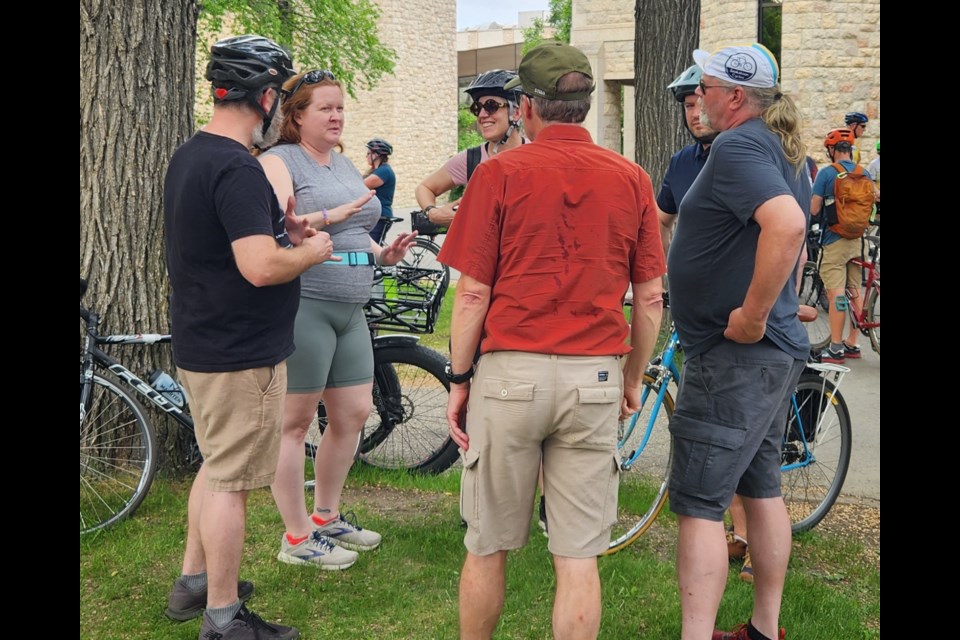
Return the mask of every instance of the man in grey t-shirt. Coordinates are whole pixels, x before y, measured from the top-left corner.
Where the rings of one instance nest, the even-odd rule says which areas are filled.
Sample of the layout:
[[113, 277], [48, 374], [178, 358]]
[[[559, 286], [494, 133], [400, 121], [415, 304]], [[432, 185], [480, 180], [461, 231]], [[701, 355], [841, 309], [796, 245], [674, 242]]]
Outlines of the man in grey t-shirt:
[[714, 632], [714, 640], [783, 638], [777, 620], [790, 547], [790, 523], [780, 492], [780, 443], [789, 398], [810, 350], [806, 334], [797, 317], [798, 299], [792, 282], [805, 234], [810, 185], [802, 169], [806, 160], [798, 124], [802, 120], [793, 102], [779, 91], [779, 70], [773, 55], [761, 45], [725, 47], [712, 55], [698, 49], [693, 57], [704, 72], [697, 92], [701, 106], [701, 122], [721, 132], [711, 148], [709, 159], [683, 200], [668, 263], [671, 286], [671, 308], [686, 356], [677, 405], [670, 427], [675, 442], [670, 480], [671, 507], [679, 519], [678, 568], [684, 640], [701, 639], [711, 635], [728, 573], [723, 516], [735, 493], [742, 496], [747, 515], [755, 579], [755, 603], [752, 619], [733, 632]]

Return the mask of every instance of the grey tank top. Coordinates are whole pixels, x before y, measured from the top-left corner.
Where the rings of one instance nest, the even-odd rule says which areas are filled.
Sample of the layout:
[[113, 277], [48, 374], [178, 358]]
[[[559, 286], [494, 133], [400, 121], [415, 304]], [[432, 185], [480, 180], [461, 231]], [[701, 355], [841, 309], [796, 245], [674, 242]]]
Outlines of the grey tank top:
[[[269, 150], [266, 154], [280, 157], [284, 162], [292, 178], [297, 214], [304, 214], [337, 207], [355, 200], [369, 191], [363, 182], [361, 174], [349, 160], [335, 151], [331, 151], [331, 163], [327, 166], [320, 165], [298, 144], [283, 144]], [[301, 297], [350, 303], [366, 303], [370, 297], [374, 266], [348, 266], [321, 264], [309, 268], [301, 277]], [[374, 196], [363, 206], [362, 210], [343, 222], [330, 225], [323, 230], [330, 234], [336, 252], [356, 251], [371, 252], [370, 231], [379, 220], [381, 211], [380, 201]]]

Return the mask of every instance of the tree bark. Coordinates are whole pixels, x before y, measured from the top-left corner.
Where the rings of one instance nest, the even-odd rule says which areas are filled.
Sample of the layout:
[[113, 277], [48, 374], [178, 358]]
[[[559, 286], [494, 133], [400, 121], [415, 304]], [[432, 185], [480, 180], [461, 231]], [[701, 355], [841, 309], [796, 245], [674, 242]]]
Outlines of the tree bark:
[[[193, 132], [194, 67], [198, 9], [197, 0], [80, 0], [80, 276], [89, 278], [90, 288], [84, 300], [105, 318], [101, 333], [169, 332], [168, 287], [163, 244], [162, 188], [166, 165], [174, 149]], [[146, 346], [116, 354], [126, 366], [142, 377], [155, 366], [173, 371], [169, 350]], [[160, 440], [169, 448], [177, 440], [173, 422], [151, 415]]]
[[683, 111], [666, 87], [684, 70], [693, 64], [692, 53], [699, 43], [700, 0], [637, 0], [635, 7], [636, 28], [634, 53], [636, 89], [636, 161], [648, 171], [657, 192], [673, 154], [684, 146], [694, 142], [683, 123]]

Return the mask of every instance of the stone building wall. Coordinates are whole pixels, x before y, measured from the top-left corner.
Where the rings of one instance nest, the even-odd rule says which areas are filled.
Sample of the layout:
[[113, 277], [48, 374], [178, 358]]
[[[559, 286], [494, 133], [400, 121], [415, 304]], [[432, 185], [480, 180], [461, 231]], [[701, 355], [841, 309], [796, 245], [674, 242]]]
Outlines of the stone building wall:
[[[825, 162], [821, 141], [828, 130], [843, 125], [843, 115], [850, 111], [863, 111], [871, 120], [861, 145], [863, 164], [874, 157], [874, 146], [880, 134], [880, 0], [790, 0], [782, 5], [781, 73], [783, 89], [796, 100], [804, 118], [805, 140], [812, 156], [821, 164]], [[585, 124], [598, 143], [619, 151], [618, 132], [623, 102], [617, 103], [615, 84], [633, 85], [634, 0], [574, 0], [571, 42], [586, 53], [604, 89], [595, 93], [594, 106]], [[758, 36], [759, 0], [701, 0], [700, 47], [709, 51], [730, 43], [756, 41]], [[622, 152], [633, 150], [633, 140], [624, 140]]]
[[820, 164], [829, 162], [823, 150], [823, 138], [830, 129], [844, 126], [843, 115], [851, 111], [862, 111], [871, 119], [859, 144], [862, 162], [865, 166], [875, 155], [875, 144], [880, 135], [880, 0], [793, 0], [784, 4], [782, 41], [785, 90], [796, 98], [805, 118], [805, 138], [810, 154]]
[[457, 88], [456, 5], [448, 0], [377, 0], [382, 12], [380, 23], [380, 38], [382, 43], [396, 51], [397, 55], [394, 76], [383, 78], [372, 91], [358, 91], [356, 100], [348, 98], [346, 105], [346, 122], [343, 136], [344, 152], [364, 174], [367, 170], [364, 142], [374, 137], [386, 138], [395, 148], [390, 162], [398, 176], [393, 208], [399, 213], [416, 206], [414, 189], [424, 178], [442, 165], [457, 150]]

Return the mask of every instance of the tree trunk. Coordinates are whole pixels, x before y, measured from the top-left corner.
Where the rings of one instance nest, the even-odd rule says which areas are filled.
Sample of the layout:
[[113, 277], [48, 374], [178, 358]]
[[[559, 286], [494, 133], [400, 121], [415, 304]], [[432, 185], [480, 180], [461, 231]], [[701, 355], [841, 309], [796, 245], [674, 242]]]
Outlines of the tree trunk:
[[637, 0], [635, 7], [636, 26], [634, 60], [636, 80], [636, 160], [650, 175], [657, 192], [672, 155], [682, 147], [693, 142], [683, 123], [683, 111], [666, 87], [680, 73], [693, 64], [692, 53], [699, 41], [700, 0]]
[[[168, 287], [163, 245], [162, 189], [165, 169], [173, 150], [192, 133], [198, 4], [196, 0], [80, 0], [80, 274], [91, 282], [85, 301], [105, 318], [101, 333], [169, 332]], [[116, 356], [142, 378], [154, 366], [173, 371], [169, 351], [154, 346], [118, 351]], [[165, 451], [176, 445], [177, 436], [173, 421], [150, 415]]]

